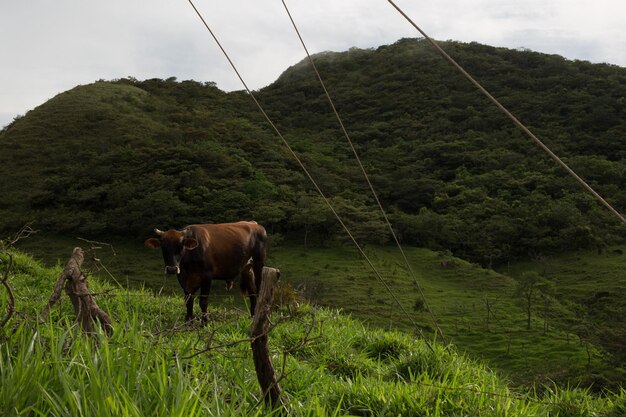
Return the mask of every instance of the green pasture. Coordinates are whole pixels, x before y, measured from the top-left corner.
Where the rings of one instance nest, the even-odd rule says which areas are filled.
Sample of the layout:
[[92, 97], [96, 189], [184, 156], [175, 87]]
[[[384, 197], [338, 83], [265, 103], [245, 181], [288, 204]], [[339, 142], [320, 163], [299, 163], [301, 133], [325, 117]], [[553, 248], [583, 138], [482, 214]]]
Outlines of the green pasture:
[[[16, 314], [0, 331], [0, 414], [4, 416], [242, 416], [280, 415], [263, 406], [247, 340], [250, 320], [245, 311], [211, 305], [211, 322], [206, 326], [182, 325], [179, 300], [147, 289], [126, 289], [106, 280], [91, 276], [90, 288], [96, 295], [99, 305], [112, 316], [115, 331], [109, 339], [101, 333], [90, 338], [83, 336], [73, 322], [73, 313], [70, 302], [57, 303], [46, 323], [38, 323], [36, 317], [48, 299], [54, 281], [61, 272], [61, 267], [45, 268], [28, 256], [13, 252], [13, 264], [6, 276], [15, 297]], [[621, 416], [626, 409], [625, 391], [595, 395], [586, 390], [551, 386], [542, 393], [517, 390], [485, 366], [450, 347], [439, 343], [427, 344], [408, 333], [370, 327], [335, 309], [317, 307], [304, 303], [277, 306], [272, 318], [276, 325], [270, 334], [270, 348], [287, 407], [281, 415], [314, 416], [523, 416]], [[0, 301], [3, 314], [7, 303], [6, 291], [1, 291]], [[9, 263], [5, 253], [0, 258], [4, 269]]]
[[[526, 315], [514, 293], [516, 281], [511, 277], [455, 258], [448, 253], [440, 253], [418, 248], [403, 248], [414, 275], [409, 274], [398, 248], [367, 246], [365, 252], [391, 291], [381, 281], [353, 246], [335, 244], [328, 247], [306, 247], [297, 244], [285, 243], [270, 250], [268, 264], [280, 269], [282, 285], [292, 289], [312, 303], [338, 309], [369, 325], [387, 329], [399, 329], [442, 342], [436, 328], [437, 324], [444, 336], [443, 343], [453, 345], [470, 356], [483, 361], [518, 385], [551, 384], [593, 386], [597, 389], [619, 386], [624, 380], [624, 372], [611, 361], [606, 351], [594, 340], [582, 340], [570, 323], [576, 316], [571, 303], [555, 300], [546, 314], [538, 303], [533, 313], [531, 330], [526, 329]], [[177, 280], [164, 275], [160, 252], [148, 250], [134, 240], [98, 246], [97, 256], [104, 268], [94, 269], [96, 275], [118, 283], [123, 287], [144, 288], [157, 294], [175, 294], [176, 312], [181, 318], [184, 310]], [[22, 247], [47, 263], [64, 264], [73, 246], [89, 247], [86, 241], [35, 236], [27, 241], [20, 242]], [[220, 281], [213, 284], [211, 305], [245, 310], [245, 301], [235, 288], [228, 293]], [[534, 268], [532, 264], [510, 266], [511, 272]], [[563, 280], [558, 289], [568, 292]], [[591, 274], [589, 270], [581, 269], [581, 274]], [[577, 280], [570, 277], [573, 289]], [[606, 255], [606, 259], [612, 260], [617, 257]], [[574, 270], [576, 266], [563, 260]], [[607, 271], [615, 267], [608, 263]]]

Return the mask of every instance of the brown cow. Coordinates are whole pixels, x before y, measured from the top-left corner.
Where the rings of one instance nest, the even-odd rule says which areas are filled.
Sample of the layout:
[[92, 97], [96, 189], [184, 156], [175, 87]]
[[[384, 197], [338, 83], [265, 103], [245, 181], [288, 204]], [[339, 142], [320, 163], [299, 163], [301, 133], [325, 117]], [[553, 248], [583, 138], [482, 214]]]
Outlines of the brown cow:
[[202, 312], [202, 319], [206, 322], [207, 316], [208, 297], [212, 280], [225, 280], [227, 287], [239, 275], [241, 275], [241, 292], [249, 294], [251, 314], [254, 314], [257, 292], [260, 287], [267, 248], [267, 235], [265, 229], [256, 223], [243, 221], [235, 223], [190, 225], [182, 230], [171, 229], [165, 232], [155, 229], [157, 236], [144, 241], [147, 247], [153, 249], [161, 248], [165, 265], [165, 274], [176, 274], [179, 282], [184, 291], [187, 312], [186, 317], [187, 322], [193, 318], [193, 302], [194, 294], [200, 288], [199, 304]]

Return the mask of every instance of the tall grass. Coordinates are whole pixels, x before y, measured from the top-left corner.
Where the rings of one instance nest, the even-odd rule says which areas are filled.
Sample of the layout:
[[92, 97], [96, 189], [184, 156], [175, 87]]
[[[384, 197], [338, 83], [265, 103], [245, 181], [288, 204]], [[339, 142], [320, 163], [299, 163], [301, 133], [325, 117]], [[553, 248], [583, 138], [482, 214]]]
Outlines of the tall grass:
[[[10, 280], [18, 299], [17, 314], [0, 332], [0, 416], [207, 416], [278, 415], [278, 411], [265, 408], [259, 391], [247, 337], [251, 321], [245, 311], [214, 307], [210, 309], [212, 319], [208, 326], [182, 324], [183, 306], [179, 297], [157, 296], [150, 291], [121, 289], [99, 280], [91, 279], [91, 289], [99, 294], [98, 302], [115, 320], [115, 331], [109, 339], [103, 333], [87, 339], [73, 323], [73, 313], [68, 301], [55, 308], [46, 323], [37, 323], [34, 314], [44, 306], [60, 268], [47, 269], [20, 254]], [[435, 344], [432, 349], [411, 334], [370, 328], [337, 310], [317, 308], [305, 304], [274, 312], [273, 319], [276, 324], [270, 335], [273, 358], [288, 407], [287, 414], [302, 416], [336, 416], [351, 415], [384, 416], [546, 416], [550, 415], [617, 416], [624, 411], [626, 394], [622, 391], [599, 397], [582, 390], [554, 388], [543, 394], [524, 393], [513, 390], [496, 373], [456, 352], [453, 347]]]
[[[547, 323], [550, 330], [544, 331], [545, 319], [543, 305], [535, 305], [531, 331], [526, 330], [525, 314], [514, 294], [515, 280], [453, 257], [448, 253], [439, 253], [417, 248], [404, 248], [428, 303], [447, 340], [474, 358], [486, 361], [490, 366], [502, 372], [516, 384], [522, 386], [557, 383], [589, 386], [594, 384], [597, 390], [601, 384], [614, 388], [624, 379], [624, 371], [607, 360], [606, 349], [600, 349], [594, 342], [581, 344], [574, 341], [572, 323], [577, 323], [575, 305], [555, 301], [550, 305]], [[292, 243], [271, 248], [269, 264], [281, 268], [281, 280], [300, 289], [309, 300], [331, 307], [340, 308], [375, 326], [413, 330], [416, 322], [428, 336], [436, 332], [432, 318], [424, 308], [415, 308], [417, 300], [424, 300], [413, 280], [406, 271], [396, 249], [389, 247], [367, 247], [368, 255], [391, 286], [398, 299], [410, 314], [403, 313], [353, 248], [339, 245], [306, 248]], [[158, 253], [148, 253], [140, 242], [119, 241], [114, 244], [115, 256], [106, 246], [97, 255], [108, 268], [99, 274], [108, 279], [112, 276], [122, 284], [140, 288], [144, 285], [158, 292], [182, 295], [177, 279], [168, 279], [162, 272], [162, 259]], [[570, 270], [569, 284], [560, 286], [560, 291], [578, 293], [574, 289], [583, 286], [588, 296], [593, 296], [597, 281], [611, 286], [614, 300], [621, 300], [622, 264], [616, 255], [590, 256], [580, 260], [577, 265], [587, 264], [582, 275]], [[84, 242], [64, 238], [39, 236], [19, 242], [25, 248], [53, 264], [60, 253], [70, 253], [73, 246]], [[226, 292], [222, 285], [213, 285], [210, 300], [211, 304], [229, 308], [246, 308], [237, 291]], [[611, 329], [608, 317], [595, 318], [593, 326]], [[603, 264], [602, 278], [591, 274], [591, 265]], [[619, 323], [619, 314], [613, 314], [609, 319]], [[558, 276], [562, 276], [566, 268], [557, 268]], [[486, 306], [487, 300], [491, 310], [490, 316]], [[569, 258], [563, 265], [573, 264]], [[616, 304], [616, 311], [624, 308]]]

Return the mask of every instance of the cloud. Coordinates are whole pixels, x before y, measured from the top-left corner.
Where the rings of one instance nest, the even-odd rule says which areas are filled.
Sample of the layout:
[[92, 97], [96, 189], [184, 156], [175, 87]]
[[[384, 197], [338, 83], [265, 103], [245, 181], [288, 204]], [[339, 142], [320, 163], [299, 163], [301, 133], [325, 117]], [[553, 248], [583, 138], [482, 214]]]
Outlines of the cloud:
[[[22, 0], [0, 2], [0, 50], [3, 54], [0, 74], [0, 126], [65, 90], [100, 79], [111, 79], [123, 77], [192, 79], [215, 82], [224, 90], [242, 89], [242, 85], [187, 1], [155, 0], [111, 0], [96, 2], [80, 0]], [[524, 47], [542, 52], [560, 54], [572, 59], [583, 59], [626, 66], [626, 27], [626, 4], [619, 0], [522, 0], [513, 3], [499, 0], [442, 0], [427, 2], [394, 0], [419, 26], [436, 39], [470, 41], [511, 48]], [[280, 2], [261, 2], [246, 0], [215, 2], [195, 0], [197, 6], [219, 38], [251, 88], [258, 89], [272, 82], [286, 69], [304, 58], [305, 54]], [[403, 37], [419, 37], [418, 33], [386, 2], [378, 0], [285, 0], [311, 53], [329, 50], [340, 51], [355, 47], [367, 48], [392, 43]]]

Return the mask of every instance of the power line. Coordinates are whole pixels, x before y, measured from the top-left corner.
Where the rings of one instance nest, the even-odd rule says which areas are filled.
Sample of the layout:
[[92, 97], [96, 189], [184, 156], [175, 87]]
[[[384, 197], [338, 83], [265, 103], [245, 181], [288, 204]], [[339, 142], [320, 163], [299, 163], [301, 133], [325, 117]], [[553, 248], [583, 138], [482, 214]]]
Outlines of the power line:
[[433, 47], [436, 51], [452, 64], [477, 88], [491, 101], [519, 128], [525, 133], [541, 148], [569, 174], [586, 190], [591, 194], [620, 220], [622, 224], [626, 225], [626, 219], [577, 174], [563, 161], [553, 152], [503, 105], [476, 80], [458, 63], [448, 54], [430, 37], [398, 6], [391, 0], [387, 0]]
[[428, 304], [425, 295], [421, 286], [416, 279], [415, 274], [409, 262], [393, 228], [375, 190], [365, 169], [350, 137], [321, 76], [312, 58], [297, 26], [285, 1], [281, 0], [287, 14], [300, 41], [306, 53], [308, 59], [323, 90], [331, 108], [350, 147], [361, 171], [379, 208], [391, 234], [403, 258], [405, 265], [418, 289], [426, 308], [429, 313], [438, 332], [443, 341], [445, 341], [444, 335], [432, 310]]
[[403, 312], [418, 331], [426, 345], [434, 352], [434, 348], [432, 346], [424, 336], [421, 329], [408, 313], [391, 289], [389, 285], [383, 278], [352, 234], [347, 226], [336, 211], [315, 180], [308, 171], [299, 157], [291, 147], [286, 139], [268, 115], [251, 90], [247, 85], [228, 54], [213, 31], [205, 20], [200, 12], [196, 7], [192, 0], [188, 1], [220, 49], [241, 82], [245, 89], [256, 105], [259, 110], [290, 152], [325, 203], [339, 222], [360, 253], [366, 261], [377, 277]]

